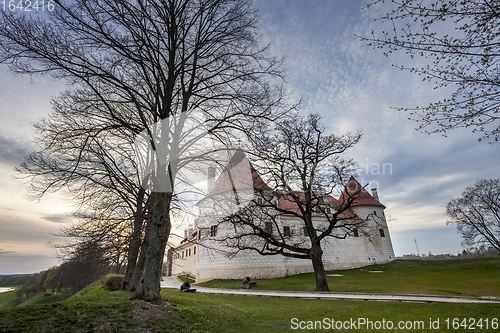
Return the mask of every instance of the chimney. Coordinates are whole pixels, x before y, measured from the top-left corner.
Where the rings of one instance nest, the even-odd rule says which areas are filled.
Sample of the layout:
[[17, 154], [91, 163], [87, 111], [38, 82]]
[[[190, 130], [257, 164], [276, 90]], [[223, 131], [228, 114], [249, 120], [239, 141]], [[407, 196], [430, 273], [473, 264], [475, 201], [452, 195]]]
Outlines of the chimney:
[[379, 197], [378, 195], [377, 188], [372, 188], [371, 190], [373, 198], [377, 200], [378, 201], [379, 201]]
[[188, 239], [192, 238], [193, 232], [193, 225], [191, 224], [189, 224], [188, 229]]
[[188, 237], [188, 229], [184, 229], [184, 239], [187, 239]]
[[323, 187], [319, 186], [318, 186], [315, 191], [315, 194], [319, 201], [320, 202], [322, 203], [324, 200], [325, 194], [326, 196], [326, 191]]
[[213, 167], [209, 167], [208, 170], [207, 189], [207, 194], [210, 194], [215, 187], [215, 168]]
[[324, 197], [326, 195], [326, 191], [323, 187], [319, 186], [318, 186], [316, 190], [316, 192], [319, 198], [320, 197]]

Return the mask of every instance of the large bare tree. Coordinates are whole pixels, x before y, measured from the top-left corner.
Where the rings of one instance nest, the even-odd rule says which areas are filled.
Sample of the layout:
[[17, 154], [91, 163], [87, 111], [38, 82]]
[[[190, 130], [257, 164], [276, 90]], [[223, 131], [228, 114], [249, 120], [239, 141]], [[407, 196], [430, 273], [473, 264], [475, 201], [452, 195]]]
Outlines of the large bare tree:
[[[259, 136], [253, 138], [251, 146], [247, 153], [258, 166], [259, 172], [266, 181], [265, 183], [253, 172], [254, 182], [252, 190], [256, 195], [247, 206], [243, 205], [234, 213], [224, 216], [224, 209], [218, 209], [218, 214], [211, 217], [218, 223], [217, 236], [210, 238], [229, 249], [231, 256], [243, 250], [251, 250], [263, 255], [281, 255], [287, 257], [311, 260], [314, 271], [317, 291], [325, 291], [329, 289], [322, 257], [323, 253], [322, 245], [328, 237], [344, 238], [358, 228], [362, 230], [364, 220], [357, 218], [350, 209], [352, 203], [364, 191], [356, 181], [352, 182], [353, 187], [346, 188], [350, 175], [358, 168], [352, 159], [343, 156], [346, 150], [354, 146], [361, 138], [361, 133], [349, 133], [339, 136], [327, 133], [325, 128], [321, 124], [319, 115], [310, 115], [306, 118], [296, 116], [277, 122], [274, 128], [265, 128]], [[299, 220], [300, 234], [307, 235], [307, 240], [292, 234], [293, 230], [281, 227], [286, 219]], [[331, 193], [344, 190], [339, 200], [333, 199]], [[235, 174], [231, 180], [237, 188], [239, 181]], [[216, 195], [213, 200], [218, 200]]]
[[[78, 209], [74, 214], [77, 222], [67, 228], [63, 228], [60, 235], [68, 240], [62, 244], [52, 244], [57, 248], [67, 251], [79, 249], [79, 244], [106, 240], [108, 253], [113, 251], [117, 267], [124, 260], [119, 258], [127, 251], [126, 281], [128, 282], [134, 270], [143, 234], [144, 210], [146, 191], [140, 183], [133, 150], [134, 132], [122, 126], [104, 112], [92, 95], [84, 91], [72, 91], [63, 94], [52, 101], [53, 109], [47, 118], [35, 123], [37, 151], [26, 156], [24, 162], [17, 169], [29, 183], [31, 196], [37, 200], [48, 191], [53, 192], [64, 191]], [[122, 106], [120, 113], [131, 112]]]
[[451, 96], [425, 106], [419, 106], [415, 108], [405, 108], [420, 124], [419, 129], [430, 128], [429, 132], [439, 132], [443, 133], [456, 128], [470, 128], [481, 135], [480, 140], [486, 139], [496, 143], [500, 138], [500, 117], [498, 113], [500, 105], [500, 83], [498, 75], [498, 63], [500, 55], [500, 35], [497, 30], [500, 20], [500, 5], [498, 1], [486, 0], [469, 0], [465, 1], [451, 0], [428, 1], [408, 0], [386, 2], [379, 0], [373, 0], [367, 7], [381, 7], [386, 5], [389, 11], [381, 20], [387, 23], [386, 31], [375, 31], [371, 37], [365, 36], [361, 39], [370, 43], [373, 47], [383, 49], [386, 56], [398, 51], [406, 52], [412, 59], [418, 57], [428, 58], [429, 62], [421, 67], [396, 66], [421, 75], [425, 81], [432, 82], [436, 88], [448, 87], [455, 90]]
[[179, 171], [193, 160], [193, 154], [182, 160], [186, 148], [199, 140], [199, 134], [186, 138], [185, 133], [191, 131], [192, 125], [186, 126], [187, 113], [198, 112], [192, 119], [203, 125], [204, 133], [209, 133], [221, 141], [226, 140], [228, 132], [251, 128], [255, 123], [271, 119], [283, 96], [281, 84], [281, 60], [267, 56], [266, 48], [258, 45], [256, 13], [249, 0], [172, 0], [119, 2], [107, 0], [57, 2], [54, 10], [45, 16], [36, 18], [16, 12], [2, 12], [0, 22], [0, 60], [8, 64], [13, 72], [29, 75], [48, 74], [67, 83], [72, 89], [88, 93], [106, 116], [117, 125], [139, 136], [145, 134], [145, 142], [150, 143], [148, 172], [142, 175], [140, 182], [147, 191], [150, 209], [146, 235], [147, 240], [140, 251], [144, 256], [144, 263], [140, 268], [140, 283], [135, 289], [135, 297], [150, 301], [158, 300], [160, 296], [159, 281], [165, 248], [171, 228], [170, 211], [176, 181]]
[[456, 226], [463, 239], [462, 244], [470, 249], [475, 248], [493, 247], [500, 252], [500, 179], [483, 179], [476, 181], [473, 185], [466, 188], [461, 197], [451, 200], [446, 207], [447, 213], [450, 218], [447, 224], [452, 224]]

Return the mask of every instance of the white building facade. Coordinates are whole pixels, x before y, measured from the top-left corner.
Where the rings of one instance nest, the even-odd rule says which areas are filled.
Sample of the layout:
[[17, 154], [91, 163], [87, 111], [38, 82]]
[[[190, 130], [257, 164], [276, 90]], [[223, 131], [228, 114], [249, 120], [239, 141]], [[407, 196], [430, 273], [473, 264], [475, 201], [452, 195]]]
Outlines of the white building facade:
[[[214, 220], [217, 203], [232, 189], [225, 186], [227, 175], [223, 171], [207, 196], [198, 203], [200, 213], [194, 231], [188, 235], [181, 245], [170, 252], [171, 270], [172, 275], [186, 274], [195, 275], [198, 282], [216, 279], [242, 279], [247, 276], [253, 279], [266, 278], [273, 278], [313, 271], [311, 260], [286, 257], [281, 255], [261, 255], [255, 251], [245, 250], [233, 255], [234, 249], [228, 248], [218, 240], [235, 231]], [[378, 195], [375, 188], [370, 195], [366, 190], [362, 189], [348, 212], [354, 221], [359, 221], [359, 228], [354, 225], [343, 239], [328, 237], [322, 240], [323, 262], [326, 270], [353, 268], [392, 261], [395, 257], [385, 215], [385, 206], [378, 201]], [[308, 245], [310, 241], [302, 219], [289, 215], [280, 215], [272, 228], [278, 228], [293, 243]], [[266, 185], [250, 164], [252, 173], [252, 187], [253, 202], [260, 203], [259, 196]], [[326, 218], [319, 215], [313, 216], [313, 225], [320, 229]], [[327, 195], [326, 206], [334, 208], [339, 201]], [[362, 187], [355, 179], [350, 178], [347, 189], [351, 186]], [[245, 158], [241, 152], [237, 152], [232, 158]], [[233, 187], [236, 180], [230, 179]], [[280, 200], [276, 194], [276, 200]]]

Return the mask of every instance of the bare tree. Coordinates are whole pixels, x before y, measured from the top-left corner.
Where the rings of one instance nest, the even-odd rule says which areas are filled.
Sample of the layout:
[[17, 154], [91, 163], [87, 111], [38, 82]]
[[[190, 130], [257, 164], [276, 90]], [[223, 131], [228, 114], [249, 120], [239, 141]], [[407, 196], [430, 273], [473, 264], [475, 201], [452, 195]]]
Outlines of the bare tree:
[[476, 181], [473, 185], [466, 188], [461, 197], [451, 200], [447, 206], [447, 213], [450, 218], [446, 223], [456, 225], [463, 239], [462, 244], [468, 248], [476, 248], [480, 249], [486, 246], [491, 246], [500, 252], [500, 179], [483, 179]]
[[[47, 192], [65, 191], [69, 199], [79, 208], [75, 215], [79, 223], [68, 229], [63, 229], [61, 236], [74, 239], [60, 245], [66, 248], [76, 248], [79, 241], [88, 242], [89, 235], [98, 233], [111, 239], [120, 235], [121, 242], [127, 242], [127, 265], [125, 281], [127, 284], [134, 271], [143, 234], [145, 191], [141, 186], [133, 151], [134, 131], [122, 126], [120, 122], [108, 116], [99, 100], [88, 91], [78, 90], [66, 92], [52, 101], [53, 109], [48, 118], [35, 123], [37, 151], [25, 157], [24, 162], [17, 169], [30, 185], [30, 195], [37, 200]], [[115, 113], [128, 114], [132, 120], [133, 114], [126, 107], [116, 106]], [[83, 232], [87, 228], [89, 233]], [[123, 238], [126, 233], [129, 237]]]
[[108, 266], [110, 272], [123, 273], [125, 269], [122, 268], [126, 262], [129, 253], [128, 249], [131, 241], [131, 236], [132, 230], [130, 227], [130, 221], [125, 220], [109, 220], [92, 217], [82, 217], [75, 222], [61, 228], [57, 236], [61, 237], [66, 241], [55, 243], [49, 243], [53, 248], [57, 249], [59, 260], [65, 261], [86, 244], [99, 244], [102, 253], [102, 257], [106, 259]]
[[174, 0], [118, 2], [109, 0], [57, 2], [54, 10], [40, 19], [9, 11], [1, 13], [0, 32], [0, 60], [17, 73], [30, 75], [48, 73], [55, 78], [64, 80], [76, 90], [85, 92], [93, 97], [105, 116], [110, 119], [119, 127], [138, 135], [145, 132], [154, 166], [147, 179], [141, 179], [141, 186], [146, 181], [151, 210], [146, 236], [148, 245], [141, 250], [145, 257], [135, 297], [151, 301], [161, 298], [159, 281], [165, 248], [171, 227], [170, 212], [176, 178], [180, 170], [193, 160], [193, 156], [181, 161], [186, 147], [200, 139], [196, 136], [186, 140], [185, 133], [192, 129], [185, 126], [186, 114], [195, 111], [200, 115], [193, 118], [204, 126], [205, 131], [222, 141], [226, 140], [229, 131], [252, 127], [255, 123], [275, 118], [274, 112], [283, 99], [281, 60], [266, 55], [266, 48], [258, 46], [256, 13], [248, 0], [204, 0], [200, 1]]
[[[329, 289], [322, 257], [323, 253], [322, 245], [328, 237], [343, 238], [357, 230], [361, 232], [364, 221], [356, 216], [350, 209], [351, 204], [358, 198], [364, 189], [353, 179], [347, 184], [350, 175], [357, 167], [352, 159], [341, 157], [344, 152], [355, 145], [361, 138], [361, 133], [348, 133], [341, 136], [326, 133], [326, 128], [320, 125], [320, 115], [309, 115], [306, 119], [296, 116], [277, 123], [274, 129], [266, 129], [258, 136], [253, 138], [252, 147], [246, 154], [253, 157], [266, 183], [253, 171], [252, 201], [247, 205], [243, 205], [237, 200], [240, 209], [224, 216], [225, 211], [222, 206], [227, 206], [227, 199], [212, 196], [216, 202], [223, 201], [216, 209], [217, 214], [211, 218], [218, 224], [217, 234], [214, 241], [229, 249], [232, 255], [244, 250], [251, 250], [263, 255], [281, 255], [287, 257], [311, 260], [316, 282], [316, 290], [325, 292]], [[283, 227], [287, 220], [294, 220], [308, 240], [301, 237], [293, 237], [291, 227]], [[230, 188], [238, 187], [241, 181], [235, 175], [230, 180]], [[340, 189], [345, 189], [339, 200], [334, 199], [330, 194]], [[244, 153], [240, 152], [229, 165], [238, 165]]]
[[99, 242], [91, 242], [87, 243], [80, 243], [77, 248], [73, 250], [60, 267], [59, 275], [60, 275], [56, 281], [60, 280], [61, 287], [71, 288], [72, 292], [75, 292], [82, 289], [89, 284], [94, 282], [104, 275], [108, 273], [110, 264], [105, 255], [105, 251]]
[[[454, 0], [426, 1], [402, 0], [392, 2], [391, 11], [381, 18], [388, 23], [388, 29], [380, 33], [373, 33], [371, 37], [360, 37], [375, 48], [383, 48], [386, 56], [397, 51], [405, 51], [411, 58], [418, 57], [429, 58], [432, 62], [422, 68], [396, 66], [424, 76], [424, 80], [434, 83], [436, 88], [451, 87], [455, 90], [450, 97], [424, 106], [406, 109], [420, 124], [418, 129], [427, 128], [434, 124], [435, 129], [428, 131], [445, 133], [450, 130], [461, 127], [472, 128], [473, 132], [479, 132], [481, 136], [478, 140], [489, 139], [496, 143], [500, 137], [500, 126], [498, 112], [500, 104], [499, 80], [497, 75], [500, 52], [500, 36], [497, 28], [500, 21], [500, 5], [497, 1], [481, 0], [458, 1]], [[377, 5], [381, 6], [385, 1], [373, 0], [369, 7]]]

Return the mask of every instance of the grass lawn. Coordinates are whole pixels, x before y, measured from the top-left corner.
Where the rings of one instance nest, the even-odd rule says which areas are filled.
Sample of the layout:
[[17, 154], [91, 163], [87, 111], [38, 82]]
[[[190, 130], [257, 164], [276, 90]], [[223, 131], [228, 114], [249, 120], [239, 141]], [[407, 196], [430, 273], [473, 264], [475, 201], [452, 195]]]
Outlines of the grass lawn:
[[[15, 306], [21, 302], [21, 301], [17, 302], [17, 297], [15, 294], [15, 290], [11, 291], [5, 292], [0, 293], [0, 310], [10, 308]], [[23, 299], [26, 299], [25, 295]]]
[[[500, 332], [500, 304], [447, 304], [304, 299], [188, 293], [182, 293], [175, 289], [162, 289], [163, 302], [152, 304], [130, 299], [131, 293], [124, 291], [108, 292], [100, 282], [96, 282], [70, 297], [64, 294], [48, 297], [36, 295], [19, 305], [16, 300], [15, 291], [0, 293], [0, 332], [36, 331], [57, 332], [235, 332], [292, 332], [297, 331], [316, 332], [332, 331], [328, 326], [334, 323], [355, 323], [355, 327], [341, 328], [333, 331], [361, 331], [399, 332], [403, 331], [430, 332], [450, 331], [459, 332]], [[384, 265], [378, 265], [350, 270], [329, 272], [344, 275], [340, 277], [329, 277], [330, 288], [334, 291], [410, 293], [477, 296], [488, 295], [500, 296], [500, 258], [429, 261], [398, 260]], [[278, 279], [257, 281], [259, 289], [314, 290], [314, 279], [312, 274], [303, 274]], [[222, 287], [238, 287], [242, 281], [223, 280]], [[203, 284], [218, 287], [218, 280]], [[377, 325], [387, 325], [383, 328], [377, 329]], [[370, 274], [370, 270], [383, 272]], [[398, 328], [401, 323], [405, 328]], [[306, 329], [297, 330], [291, 327]], [[435, 325], [432, 329], [430, 321]]]
[[[185, 275], [179, 275], [178, 277], [182, 282], [186, 282], [186, 280], [187, 280]], [[196, 281], [195, 278], [194, 278], [190, 276], [189, 278], [189, 282], [192, 283], [194, 283]]]
[[[340, 274], [344, 276], [328, 276], [329, 289], [334, 292], [392, 293], [401, 294], [421, 294], [455, 296], [495, 296], [500, 297], [500, 257], [492, 257], [490, 258], [482, 258], [451, 260], [396, 260], [386, 264], [367, 266], [356, 269], [330, 271], [326, 274]], [[314, 275], [310, 273], [275, 279], [257, 279], [257, 289], [280, 290], [311, 291], [315, 289]], [[241, 284], [241, 280], [214, 280], [197, 284], [198, 286], [215, 288], [219, 288], [219, 282], [222, 288], [238, 288]], [[379, 273], [372, 273], [368, 271], [383, 271]]]
[[[175, 289], [162, 290], [163, 303], [155, 305], [140, 301], [129, 301], [131, 293], [123, 291], [108, 292], [97, 282], [68, 299], [55, 304], [20, 307], [0, 311], [0, 332], [34, 331], [61, 332], [90, 332], [94, 331], [105, 332], [251, 332], [294, 332], [291, 328], [293, 317], [298, 326], [302, 320], [304, 326], [310, 321], [318, 321], [331, 323], [331, 319], [358, 322], [359, 318], [365, 318], [373, 322], [390, 321], [396, 326], [402, 320], [404, 325], [422, 325], [418, 332], [437, 332], [429, 328], [429, 319], [438, 320], [442, 331], [446, 330], [445, 318], [464, 318], [487, 319], [490, 324], [492, 319], [500, 317], [500, 304], [432, 304], [385, 302], [340, 301], [222, 295], [182, 293]], [[352, 331], [368, 331], [365, 324]], [[490, 332], [483, 326], [483, 330], [476, 327], [475, 332]], [[469, 332], [470, 330], [459, 328], [457, 332]], [[396, 328], [382, 331], [401, 331]], [[307, 332], [316, 331], [308, 328]], [[331, 330], [317, 330], [318, 332]]]
[[[429, 319], [435, 320], [439, 318], [441, 330], [445, 330], [445, 318], [486, 318], [490, 320], [500, 317], [500, 304], [435, 304], [384, 302], [341, 301], [282, 298], [271, 298], [252, 296], [239, 296], [204, 294], [199, 293], [193, 294], [181, 293], [175, 290], [163, 290], [164, 298], [191, 310], [201, 311], [203, 318], [212, 318], [218, 331], [223, 332], [291, 332], [292, 319], [296, 317], [299, 321], [321, 321], [325, 318], [344, 321], [352, 319], [356, 321], [360, 318], [366, 318], [372, 321], [392, 321], [395, 325], [400, 321], [409, 322], [424, 321], [424, 330], [417, 330], [421, 332], [431, 331], [429, 327]], [[371, 331], [363, 327], [359, 331]], [[483, 331], [476, 328], [478, 332]], [[401, 331], [396, 329], [392, 331]]]
[[51, 296], [45, 296], [43, 291], [39, 293], [25, 300], [20, 304], [17, 306], [20, 307], [42, 304], [50, 304], [62, 301], [70, 297], [72, 295], [58, 292], [55, 296], [52, 293]]
[[45, 297], [43, 292], [37, 294], [29, 298], [24, 295], [18, 300], [15, 294], [15, 290], [11, 291], [5, 292], [0, 293], [0, 310], [2, 310], [14, 307], [21, 307], [40, 304], [49, 304], [58, 302], [66, 299], [70, 297], [70, 294], [59, 293], [55, 296], [51, 296]]

